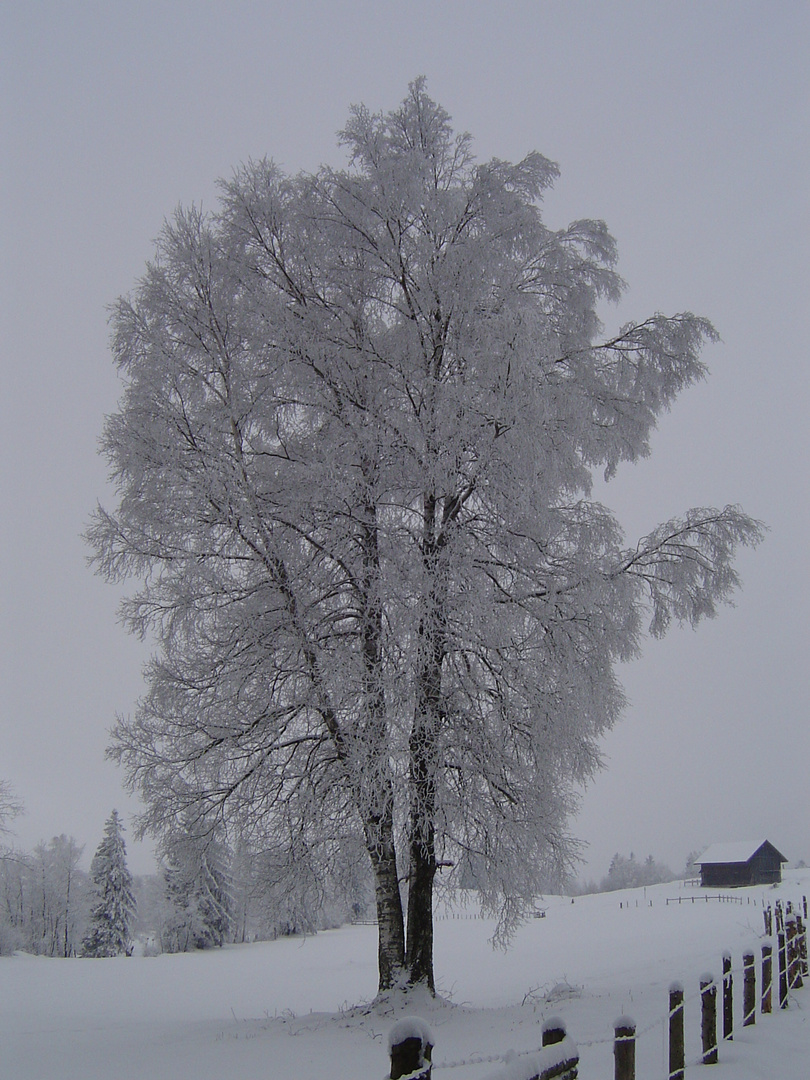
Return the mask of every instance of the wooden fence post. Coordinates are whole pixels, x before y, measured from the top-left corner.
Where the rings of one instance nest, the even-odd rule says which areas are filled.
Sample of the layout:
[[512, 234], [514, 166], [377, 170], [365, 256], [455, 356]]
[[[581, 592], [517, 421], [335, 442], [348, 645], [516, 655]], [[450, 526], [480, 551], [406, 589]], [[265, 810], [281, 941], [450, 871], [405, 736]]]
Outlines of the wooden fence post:
[[685, 1072], [684, 1024], [684, 988], [679, 982], [673, 982], [669, 989], [669, 1080], [684, 1080]]
[[743, 995], [743, 1026], [750, 1026], [755, 1024], [756, 1018], [756, 989], [755, 960], [753, 952], [746, 952], [743, 957], [744, 974]]
[[791, 990], [803, 987], [801, 952], [801, 945], [799, 933], [799, 916], [792, 912], [787, 918], [786, 923], [788, 967], [788, 983]]
[[762, 978], [761, 1001], [761, 1009], [762, 1015], [772, 1013], [772, 983], [773, 975], [772, 952], [772, 945], [768, 943], [762, 945]]
[[786, 962], [788, 989], [792, 990], [795, 984], [796, 970], [795, 944], [796, 928], [796, 921], [793, 913], [790, 910], [786, 916], [785, 925], [785, 940]]
[[808, 967], [807, 940], [806, 917], [798, 916], [798, 923], [800, 950], [800, 957], [803, 976], [808, 976], [809, 972]]
[[787, 967], [786, 944], [786, 936], [784, 930], [780, 929], [777, 934], [778, 950], [779, 986], [779, 1005], [782, 1010], [788, 1008], [788, 988]]
[[724, 953], [722, 958], [723, 974], [723, 1039], [727, 1041], [733, 1040], [733, 992], [732, 959], [730, 953]]
[[409, 1077], [409, 1080], [431, 1080], [432, 1069], [431, 1060], [433, 1045], [433, 1036], [426, 1022], [416, 1017], [404, 1017], [394, 1024], [388, 1038], [391, 1063], [390, 1080], [398, 1080], [402, 1077]]
[[[572, 1047], [573, 1054], [569, 1057], [561, 1058], [555, 1062], [541, 1069], [539, 1073], [533, 1075], [532, 1080], [575, 1080], [578, 1074], [579, 1054], [575, 1047]], [[558, 1017], [551, 1017], [544, 1022], [542, 1028], [542, 1044], [543, 1048], [558, 1046], [566, 1039], [566, 1031], [564, 1021]]]
[[635, 1080], [635, 1036], [636, 1028], [634, 1020], [624, 1015], [615, 1021], [614, 1028], [614, 1080]]
[[712, 975], [707, 973], [700, 978], [701, 1000], [701, 1026], [702, 1048], [702, 1061], [704, 1065], [716, 1064], [718, 1060], [717, 1031], [716, 1017], [717, 1009], [717, 989]]
[[542, 1028], [542, 1046], [554, 1045], [560, 1042], [565, 1038], [566, 1032], [565, 1026], [563, 1020], [559, 1017], [551, 1017], [544, 1022]]

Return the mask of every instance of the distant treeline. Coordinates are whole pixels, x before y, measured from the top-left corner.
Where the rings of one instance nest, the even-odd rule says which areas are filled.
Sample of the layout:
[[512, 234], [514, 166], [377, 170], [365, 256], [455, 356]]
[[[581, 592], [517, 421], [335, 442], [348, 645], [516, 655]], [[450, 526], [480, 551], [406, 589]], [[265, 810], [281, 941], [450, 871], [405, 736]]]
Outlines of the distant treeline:
[[682, 872], [676, 874], [666, 865], [649, 855], [641, 862], [637, 861], [632, 851], [628, 857], [617, 852], [612, 858], [608, 872], [599, 882], [592, 879], [579, 884], [575, 891], [582, 895], [600, 892], [606, 892], [646, 886], [697, 876], [699, 872], [694, 860], [701, 854], [696, 851], [688, 856], [686, 866]]
[[[302, 858], [296, 874], [271, 848], [252, 850], [242, 844], [236, 852], [221, 841], [178, 833], [163, 843], [158, 873], [131, 878], [134, 909], [126, 928], [134, 948], [149, 953], [188, 951], [321, 929], [367, 918], [373, 909], [373, 893], [362, 850], [343, 850], [335, 865], [319, 875]], [[92, 955], [87, 946], [94, 919], [98, 921], [99, 882], [80, 865], [85, 849], [72, 836], [60, 835], [28, 852], [0, 845], [0, 956], [19, 950], [51, 957]]]

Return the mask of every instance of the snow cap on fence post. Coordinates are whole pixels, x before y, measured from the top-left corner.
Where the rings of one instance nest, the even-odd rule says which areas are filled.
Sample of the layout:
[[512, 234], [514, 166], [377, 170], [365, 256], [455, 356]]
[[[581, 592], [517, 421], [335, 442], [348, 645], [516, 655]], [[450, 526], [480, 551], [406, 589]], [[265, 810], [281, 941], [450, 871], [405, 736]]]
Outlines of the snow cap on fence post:
[[431, 1080], [431, 1055], [434, 1044], [432, 1032], [427, 1022], [418, 1017], [403, 1017], [391, 1027], [388, 1038], [388, 1045], [391, 1062], [390, 1080], [399, 1080], [406, 1077], [416, 1080]]
[[547, 1019], [543, 1022], [542, 1029], [542, 1046], [554, 1045], [564, 1040], [566, 1033], [565, 1022], [558, 1015]]

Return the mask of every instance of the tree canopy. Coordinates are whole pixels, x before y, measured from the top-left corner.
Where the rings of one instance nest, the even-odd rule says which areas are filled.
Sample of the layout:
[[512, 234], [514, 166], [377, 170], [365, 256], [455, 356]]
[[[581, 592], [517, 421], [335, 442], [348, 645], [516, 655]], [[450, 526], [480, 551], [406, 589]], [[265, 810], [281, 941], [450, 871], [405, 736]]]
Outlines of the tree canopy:
[[362, 837], [375, 879], [381, 991], [407, 982], [433, 985], [432, 906], [437, 868], [450, 883], [470, 874], [507, 934], [550, 872], [568, 867], [578, 848], [567, 827], [579, 786], [599, 767], [599, 738], [620, 716], [624, 702], [615, 664], [636, 655], [644, 631], [661, 636], [673, 620], [697, 625], [735, 590], [734, 549], [758, 541], [761, 527], [736, 507], [691, 509], [627, 547], [616, 518], [591, 497], [593, 474], [646, 456], [657, 416], [704, 373], [700, 349], [717, 335], [708, 320], [690, 313], [652, 316], [604, 335], [598, 306], [621, 296], [615, 244], [602, 221], [582, 220], [555, 231], [542, 221], [542, 194], [557, 177], [557, 166], [534, 152], [518, 163], [474, 160], [470, 136], [454, 134], [448, 115], [416, 80], [399, 108], [385, 115], [354, 107], [342, 135], [348, 167], [289, 177], [269, 160], [247, 163], [225, 184], [215, 212], [180, 208], [165, 225], [144, 277], [113, 313], [113, 351], [125, 385], [118, 411], [106, 421], [102, 442], [117, 492], [114, 509], [99, 508], [89, 532], [98, 570], [109, 578], [142, 580], [122, 608], [130, 630], [155, 635], [156, 651], [137, 713], [116, 726], [111, 749], [146, 802], [142, 828], [165, 833], [181, 818], [203, 833], [223, 826], [282, 847], [300, 873], [325, 874], [342, 846]]

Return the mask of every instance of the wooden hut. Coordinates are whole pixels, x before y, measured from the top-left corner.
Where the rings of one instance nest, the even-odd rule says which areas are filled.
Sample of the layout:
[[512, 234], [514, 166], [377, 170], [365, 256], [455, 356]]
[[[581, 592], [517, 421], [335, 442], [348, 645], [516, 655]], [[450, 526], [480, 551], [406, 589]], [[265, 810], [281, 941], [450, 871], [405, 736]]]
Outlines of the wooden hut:
[[765, 841], [745, 842], [711, 845], [696, 862], [701, 868], [701, 886], [711, 888], [725, 888], [780, 883], [782, 864], [788, 861], [769, 841]]

